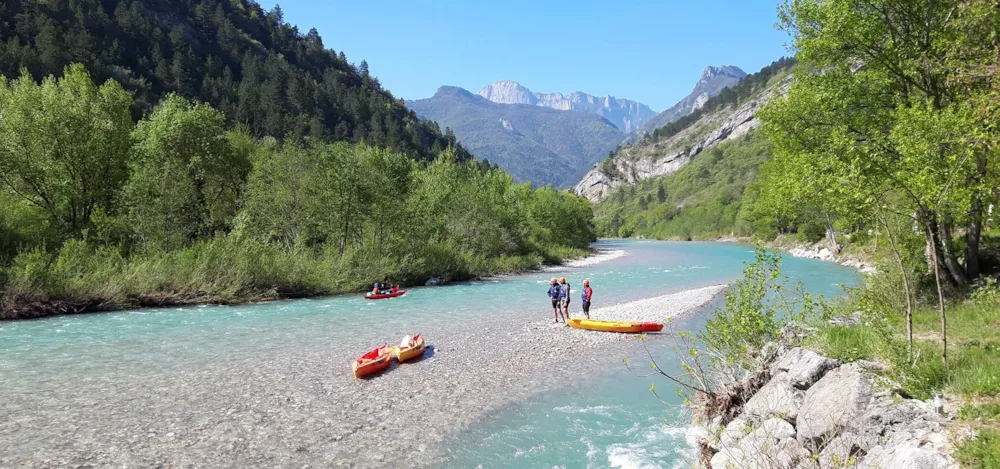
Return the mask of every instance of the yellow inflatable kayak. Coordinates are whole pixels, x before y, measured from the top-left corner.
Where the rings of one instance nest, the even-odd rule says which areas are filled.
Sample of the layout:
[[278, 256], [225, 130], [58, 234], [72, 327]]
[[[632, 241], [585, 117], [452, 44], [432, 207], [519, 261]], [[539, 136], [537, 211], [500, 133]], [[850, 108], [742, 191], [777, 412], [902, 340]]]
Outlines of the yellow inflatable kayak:
[[424, 340], [421, 334], [417, 334], [411, 338], [405, 346], [400, 346], [394, 347], [394, 353], [397, 359], [400, 363], [417, 358], [423, 355], [425, 348]]
[[651, 322], [627, 322], [605, 321], [573, 318], [569, 320], [568, 325], [574, 328], [597, 331], [627, 333], [658, 332], [662, 330], [664, 324]]

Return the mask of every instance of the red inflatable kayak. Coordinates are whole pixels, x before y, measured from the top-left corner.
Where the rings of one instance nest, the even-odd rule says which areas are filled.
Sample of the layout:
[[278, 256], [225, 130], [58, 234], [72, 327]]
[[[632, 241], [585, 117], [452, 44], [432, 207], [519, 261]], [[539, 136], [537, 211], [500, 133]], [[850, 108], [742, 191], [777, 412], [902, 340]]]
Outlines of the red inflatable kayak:
[[380, 372], [388, 368], [391, 362], [392, 354], [392, 348], [387, 345], [383, 345], [375, 349], [368, 351], [352, 362], [352, 369], [356, 378], [359, 378]]
[[393, 298], [398, 297], [403, 295], [408, 291], [404, 290], [399, 290], [394, 292], [382, 294], [376, 294], [374, 295], [370, 293], [366, 294], [364, 298], [367, 300], [372, 300]]

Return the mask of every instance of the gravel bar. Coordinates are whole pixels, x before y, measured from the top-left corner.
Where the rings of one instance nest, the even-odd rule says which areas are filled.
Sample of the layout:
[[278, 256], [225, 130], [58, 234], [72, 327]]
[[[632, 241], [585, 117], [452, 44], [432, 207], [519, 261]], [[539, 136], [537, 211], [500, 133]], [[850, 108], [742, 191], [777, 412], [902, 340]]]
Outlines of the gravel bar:
[[[475, 321], [444, 322], [432, 330], [423, 330], [429, 349], [421, 361], [394, 366], [372, 379], [354, 380], [349, 365], [364, 338], [351, 343], [301, 349], [285, 349], [179, 369], [114, 371], [94, 377], [39, 388], [7, 383], [0, 403], [0, 468], [75, 467], [437, 467], [448, 464], [447, 447], [460, 432], [500, 411], [506, 405], [524, 400], [540, 392], [586, 379], [588, 372], [619, 365], [624, 354], [634, 351], [636, 336], [578, 330], [551, 322], [551, 310], [540, 306], [539, 311], [487, 316]], [[727, 287], [720, 285], [594, 309], [590, 315], [596, 319], [660, 321], [704, 306]]]

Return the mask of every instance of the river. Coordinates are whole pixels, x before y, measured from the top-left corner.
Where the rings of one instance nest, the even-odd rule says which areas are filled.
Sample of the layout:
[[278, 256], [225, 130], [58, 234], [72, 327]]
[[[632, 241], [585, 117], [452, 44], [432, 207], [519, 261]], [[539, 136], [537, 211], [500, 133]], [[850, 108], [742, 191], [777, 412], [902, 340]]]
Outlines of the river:
[[[577, 289], [582, 278], [591, 279], [596, 307], [733, 281], [753, 255], [751, 246], [726, 243], [682, 243], [647, 241], [601, 241], [597, 246], [628, 251], [625, 257], [595, 265], [435, 287], [412, 288], [403, 298], [366, 302], [358, 294], [237, 306], [203, 306], [137, 310], [0, 323], [0, 467], [54, 467], [82, 465], [248, 466], [301, 467], [306, 464], [367, 467], [399, 463], [418, 453], [421, 465], [469, 467], [679, 467], [690, 457], [693, 434], [647, 391], [653, 382], [670, 397], [669, 384], [631, 375], [621, 364], [622, 355], [639, 357], [643, 351], [636, 341], [618, 341], [595, 353], [568, 349], [557, 355], [530, 356], [539, 335], [522, 337], [506, 330], [533, 323], [533, 334], [550, 335], [551, 312], [544, 293], [551, 275], [566, 276]], [[352, 380], [348, 359], [365, 349], [422, 330], [432, 346], [428, 358], [367, 381]], [[860, 278], [853, 270], [834, 264], [785, 256], [782, 271], [816, 294], [835, 295]], [[662, 336], [649, 341], [664, 367], [671, 367], [669, 340]], [[679, 326], [696, 330], [703, 325], [708, 306], [682, 319]], [[521, 365], [525, 357], [545, 364]], [[509, 368], [525, 369], [524, 373], [508, 375]], [[384, 441], [372, 441], [375, 434], [385, 434]]]

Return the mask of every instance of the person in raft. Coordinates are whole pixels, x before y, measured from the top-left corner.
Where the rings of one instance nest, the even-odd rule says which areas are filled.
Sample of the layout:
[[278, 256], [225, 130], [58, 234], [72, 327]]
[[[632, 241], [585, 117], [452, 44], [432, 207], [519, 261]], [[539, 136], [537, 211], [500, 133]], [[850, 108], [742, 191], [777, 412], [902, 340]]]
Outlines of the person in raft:
[[589, 314], [590, 304], [591, 306], [592, 291], [589, 280], [583, 280], [583, 287], [582, 302], [583, 312], [587, 319], [590, 319]]
[[551, 301], [552, 306], [556, 323], [560, 322], [559, 321], [560, 313], [560, 295], [562, 290], [556, 278], [552, 278], [549, 286], [548, 295]]
[[561, 305], [563, 309], [564, 320], [568, 323], [569, 315], [569, 307], [571, 296], [571, 290], [570, 285], [564, 277], [560, 279], [561, 288], [560, 295], [560, 299]]

